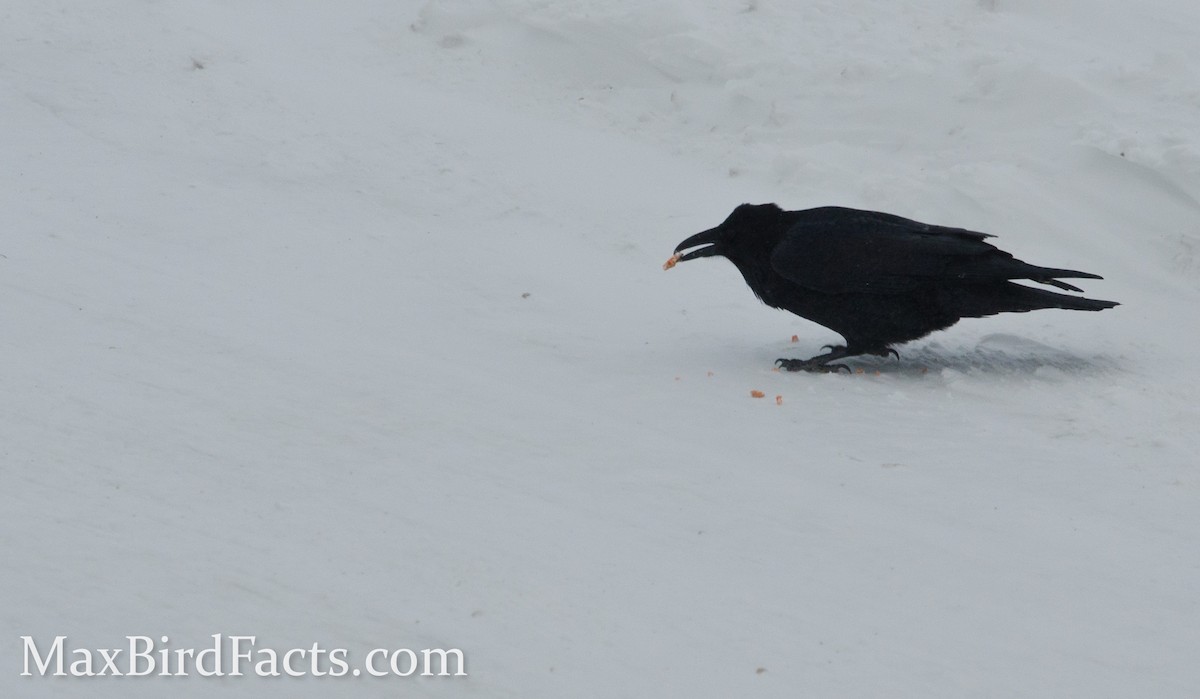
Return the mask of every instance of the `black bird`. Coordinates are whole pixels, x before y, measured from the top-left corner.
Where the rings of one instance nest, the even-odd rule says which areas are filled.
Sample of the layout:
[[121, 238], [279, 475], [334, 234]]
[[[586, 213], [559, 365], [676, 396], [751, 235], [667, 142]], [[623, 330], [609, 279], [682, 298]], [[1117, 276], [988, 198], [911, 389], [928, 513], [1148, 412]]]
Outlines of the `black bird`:
[[768, 306], [784, 309], [842, 334], [846, 345], [825, 345], [829, 351], [806, 360], [777, 359], [783, 369], [827, 372], [850, 368], [830, 362], [855, 355], [900, 356], [891, 345], [910, 341], [950, 326], [962, 318], [1050, 308], [1097, 311], [1117, 306], [1116, 302], [1082, 298], [1021, 285], [1009, 280], [1024, 279], [1070, 291], [1082, 291], [1058, 278], [1102, 278], [1092, 273], [1030, 265], [984, 241], [991, 235], [963, 229], [931, 225], [884, 213], [833, 206], [788, 212], [773, 204], [738, 206], [722, 224], [683, 240], [663, 268], [671, 268], [676, 262], [717, 255], [726, 257], [736, 266], [753, 292]]

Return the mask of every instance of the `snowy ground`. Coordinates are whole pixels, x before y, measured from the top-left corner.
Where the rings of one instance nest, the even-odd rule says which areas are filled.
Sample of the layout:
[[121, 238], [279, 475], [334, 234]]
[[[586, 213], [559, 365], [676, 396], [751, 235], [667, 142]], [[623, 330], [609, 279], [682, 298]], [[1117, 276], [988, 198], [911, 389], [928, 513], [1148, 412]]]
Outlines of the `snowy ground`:
[[[1100, 6], [1083, 0], [677, 1], [227, 2], [45, 2], [0, 4], [0, 463], [3, 554], [0, 693], [5, 696], [884, 697], [1194, 697], [1200, 686], [1200, 369], [1200, 67], [1200, 5], [1178, 0]], [[1102, 313], [1041, 312], [970, 321], [901, 349], [903, 362], [863, 361], [864, 374], [819, 376], [772, 373], [775, 357], [812, 355], [835, 334], [757, 303], [729, 263], [703, 260], [663, 273], [659, 266], [683, 237], [718, 223], [741, 201], [860, 206], [995, 233], [1001, 247], [1031, 262], [1103, 273], [1086, 292], [1124, 305]], [[20, 678], [23, 635], [100, 649], [138, 633], [201, 649], [212, 634], [256, 634], [260, 646], [372, 648], [463, 648], [467, 678]]]

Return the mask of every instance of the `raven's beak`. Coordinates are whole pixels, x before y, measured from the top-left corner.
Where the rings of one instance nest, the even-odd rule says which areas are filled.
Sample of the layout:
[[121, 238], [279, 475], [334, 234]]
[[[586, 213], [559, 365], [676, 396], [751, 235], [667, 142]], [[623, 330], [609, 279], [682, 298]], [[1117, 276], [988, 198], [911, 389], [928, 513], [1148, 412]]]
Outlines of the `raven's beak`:
[[[719, 249], [717, 245], [721, 238], [722, 231], [719, 227], [707, 230], [687, 238], [676, 247], [675, 251], [678, 256], [678, 261], [684, 261], [719, 254]], [[680, 254], [680, 251], [690, 248], [697, 248], [697, 246], [704, 246], [686, 253]]]

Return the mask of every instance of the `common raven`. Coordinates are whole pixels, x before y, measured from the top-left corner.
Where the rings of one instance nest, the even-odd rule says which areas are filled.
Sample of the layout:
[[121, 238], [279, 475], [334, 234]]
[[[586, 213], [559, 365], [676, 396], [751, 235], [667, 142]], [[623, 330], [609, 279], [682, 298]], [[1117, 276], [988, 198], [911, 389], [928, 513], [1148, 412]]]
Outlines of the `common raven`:
[[1028, 265], [984, 241], [991, 235], [962, 229], [926, 224], [885, 213], [833, 206], [788, 212], [773, 204], [738, 206], [721, 225], [684, 239], [663, 268], [673, 267], [676, 262], [721, 254], [733, 262], [757, 297], [767, 305], [794, 313], [843, 335], [846, 345], [827, 345], [828, 352], [806, 359], [779, 359], [776, 363], [788, 371], [835, 371], [849, 367], [831, 362], [854, 355], [900, 356], [891, 345], [910, 341], [950, 326], [962, 318], [1050, 308], [1097, 311], [1117, 306], [1116, 302], [1088, 299], [1024, 286], [1009, 280], [1025, 279], [1070, 291], [1082, 291], [1058, 278], [1102, 278], [1092, 273]]

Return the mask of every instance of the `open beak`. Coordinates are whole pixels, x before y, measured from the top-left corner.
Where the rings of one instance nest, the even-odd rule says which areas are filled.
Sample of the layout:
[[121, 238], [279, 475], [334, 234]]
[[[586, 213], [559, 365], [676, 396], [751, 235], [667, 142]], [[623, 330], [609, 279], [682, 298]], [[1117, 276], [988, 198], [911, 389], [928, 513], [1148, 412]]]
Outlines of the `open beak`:
[[[720, 240], [722, 231], [718, 228], [713, 228], [689, 237], [682, 241], [675, 249], [679, 262], [719, 254], [717, 244]], [[691, 248], [697, 248], [688, 252], [680, 254], [682, 250]]]

